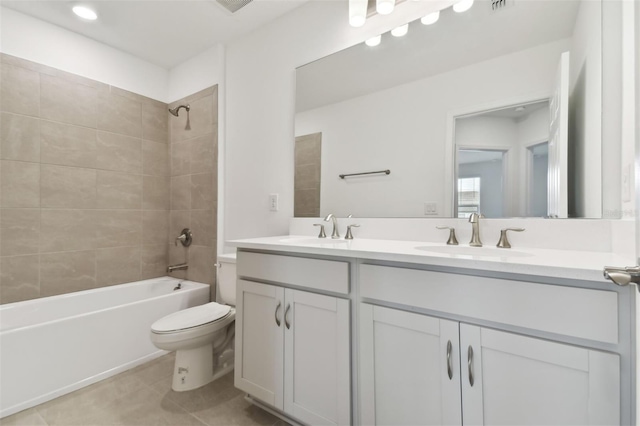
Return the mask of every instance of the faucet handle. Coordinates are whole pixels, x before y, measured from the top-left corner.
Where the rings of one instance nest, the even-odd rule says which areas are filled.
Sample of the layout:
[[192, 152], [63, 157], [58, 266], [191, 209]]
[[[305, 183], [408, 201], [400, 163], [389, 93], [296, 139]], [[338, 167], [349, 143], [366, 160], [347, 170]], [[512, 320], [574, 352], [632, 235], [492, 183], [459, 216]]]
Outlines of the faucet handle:
[[501, 233], [499, 241], [496, 246], [499, 248], [511, 248], [511, 245], [508, 240], [507, 236], [507, 232], [509, 231], [522, 232], [526, 230], [523, 228], [506, 228], [501, 230]]
[[443, 226], [436, 226], [437, 229], [446, 229], [450, 230], [449, 238], [448, 239], [446, 244], [449, 245], [457, 245], [459, 244], [455, 234], [455, 228], [451, 227]]
[[324, 229], [324, 224], [315, 223], [317, 224], [313, 224], [313, 226], [318, 226], [320, 227], [320, 231], [318, 237], [319, 238], [326, 238], [325, 227]]
[[360, 225], [358, 224], [352, 224], [348, 226], [347, 225], [346, 237], [345, 235], [345, 240], [351, 240], [354, 238], [351, 229], [353, 227], [360, 227]]

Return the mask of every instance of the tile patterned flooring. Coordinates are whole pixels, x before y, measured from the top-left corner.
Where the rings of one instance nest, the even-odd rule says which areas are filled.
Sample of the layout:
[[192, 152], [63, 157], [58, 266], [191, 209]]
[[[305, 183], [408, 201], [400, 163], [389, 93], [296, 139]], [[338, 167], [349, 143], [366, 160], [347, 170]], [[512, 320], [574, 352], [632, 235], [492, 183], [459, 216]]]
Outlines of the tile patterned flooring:
[[288, 426], [285, 422], [244, 400], [244, 394], [233, 386], [233, 372], [199, 389], [185, 392], [174, 392], [171, 388], [174, 354], [172, 353], [105, 380], [0, 420], [1, 426], [52, 426], [56, 425], [99, 426], [153, 426], [157, 425], [176, 426], [219, 426], [223, 425], [254, 426]]

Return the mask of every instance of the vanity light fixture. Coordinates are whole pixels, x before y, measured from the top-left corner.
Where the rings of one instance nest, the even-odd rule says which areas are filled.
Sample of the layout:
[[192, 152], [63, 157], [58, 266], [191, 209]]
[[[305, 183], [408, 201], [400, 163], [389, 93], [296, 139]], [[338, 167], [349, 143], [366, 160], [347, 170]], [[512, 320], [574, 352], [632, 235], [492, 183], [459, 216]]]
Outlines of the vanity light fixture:
[[409, 24], [408, 23], [401, 26], [397, 27], [392, 30], [391, 29], [391, 34], [396, 37], [401, 37], [407, 34], [408, 30], [408, 26]]
[[393, 12], [395, 5], [395, 0], [376, 0], [376, 12], [381, 15], [387, 15]]
[[78, 16], [83, 19], [92, 21], [97, 19], [97, 15], [95, 11], [85, 6], [77, 5], [72, 8], [73, 12]]
[[459, 13], [464, 12], [468, 10], [473, 6], [474, 0], [461, 0], [453, 5], [453, 9], [454, 11]]
[[421, 23], [425, 25], [431, 25], [438, 21], [440, 12], [436, 11], [429, 14], [421, 18]]
[[349, 22], [352, 27], [360, 27], [364, 24], [366, 20], [368, 4], [368, 0], [349, 0]]
[[374, 47], [380, 44], [381, 40], [381, 35], [377, 35], [366, 40], [365, 43], [367, 46]]

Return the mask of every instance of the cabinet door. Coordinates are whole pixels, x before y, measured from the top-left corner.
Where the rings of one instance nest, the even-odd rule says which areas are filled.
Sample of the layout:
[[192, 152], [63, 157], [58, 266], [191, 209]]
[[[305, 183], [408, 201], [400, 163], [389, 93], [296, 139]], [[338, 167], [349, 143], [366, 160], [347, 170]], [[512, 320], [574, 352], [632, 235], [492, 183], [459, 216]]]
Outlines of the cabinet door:
[[458, 323], [417, 314], [366, 304], [360, 304], [360, 368], [361, 420], [363, 425], [461, 425], [460, 368]]
[[237, 280], [236, 313], [235, 368], [235, 386], [240, 389], [277, 408], [283, 409], [283, 387], [284, 289], [274, 286], [256, 283], [243, 280]]
[[469, 325], [461, 323], [460, 334], [463, 373], [462, 380], [463, 419], [466, 425], [595, 425], [609, 425], [620, 424], [620, 368], [618, 355]]
[[320, 425], [350, 425], [350, 386], [349, 301], [332, 297], [294, 290], [285, 289], [286, 304], [284, 321], [285, 331], [285, 412], [307, 424]]

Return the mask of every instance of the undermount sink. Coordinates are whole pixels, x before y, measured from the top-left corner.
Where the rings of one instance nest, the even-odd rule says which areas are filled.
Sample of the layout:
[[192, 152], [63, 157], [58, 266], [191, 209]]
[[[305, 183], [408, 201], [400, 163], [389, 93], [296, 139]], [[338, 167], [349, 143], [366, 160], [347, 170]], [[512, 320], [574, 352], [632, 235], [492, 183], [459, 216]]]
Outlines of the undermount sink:
[[321, 238], [297, 238], [285, 238], [278, 240], [280, 243], [293, 244], [313, 245], [332, 244], [344, 244], [348, 242], [348, 240], [341, 239]]
[[449, 245], [451, 246], [420, 246], [415, 248], [418, 250], [441, 254], [459, 255], [479, 257], [531, 257], [533, 254], [528, 253], [511, 249], [507, 249], [486, 247], [481, 247], [459, 246]]

